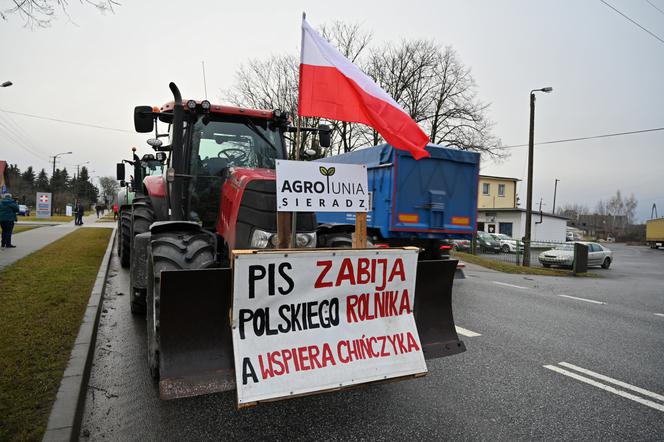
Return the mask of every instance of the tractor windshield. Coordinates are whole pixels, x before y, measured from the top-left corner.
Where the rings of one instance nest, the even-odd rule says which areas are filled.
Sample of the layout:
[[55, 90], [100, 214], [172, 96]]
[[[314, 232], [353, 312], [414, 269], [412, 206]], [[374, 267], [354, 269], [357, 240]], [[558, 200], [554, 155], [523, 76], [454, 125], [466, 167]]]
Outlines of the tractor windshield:
[[205, 228], [214, 230], [219, 207], [223, 173], [229, 167], [265, 168], [274, 169], [276, 164], [275, 160], [284, 158], [283, 138], [278, 126], [275, 122], [265, 119], [252, 119], [242, 116], [228, 116], [206, 115], [198, 118], [191, 126], [189, 156], [192, 178], [189, 184], [190, 196], [189, 216], [191, 220], [200, 221]]
[[275, 160], [283, 157], [283, 149], [282, 138], [278, 127], [274, 122], [264, 119], [251, 120], [245, 117], [226, 116], [219, 120], [206, 117], [201, 118], [193, 125], [192, 136], [191, 162], [196, 176], [218, 176], [221, 171], [227, 167], [275, 168]]

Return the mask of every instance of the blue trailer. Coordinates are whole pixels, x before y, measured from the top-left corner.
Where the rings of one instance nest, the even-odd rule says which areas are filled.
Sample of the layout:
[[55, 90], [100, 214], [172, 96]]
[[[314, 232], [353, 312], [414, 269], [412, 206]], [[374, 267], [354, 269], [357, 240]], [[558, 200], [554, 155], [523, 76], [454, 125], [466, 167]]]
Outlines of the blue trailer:
[[[432, 144], [426, 147], [431, 157], [417, 161], [406, 151], [396, 149], [386, 144], [318, 160], [325, 162], [355, 164], [366, 164], [368, 171], [368, 186], [371, 193], [371, 209], [367, 215], [367, 236], [372, 243], [393, 246], [413, 245], [424, 248], [426, 259], [436, 259], [440, 257], [440, 250], [451, 238], [471, 239], [476, 230], [479, 166], [480, 154], [448, 148]], [[354, 231], [355, 213], [334, 212], [316, 213], [319, 226], [319, 246], [341, 246], [350, 241], [350, 234]]]

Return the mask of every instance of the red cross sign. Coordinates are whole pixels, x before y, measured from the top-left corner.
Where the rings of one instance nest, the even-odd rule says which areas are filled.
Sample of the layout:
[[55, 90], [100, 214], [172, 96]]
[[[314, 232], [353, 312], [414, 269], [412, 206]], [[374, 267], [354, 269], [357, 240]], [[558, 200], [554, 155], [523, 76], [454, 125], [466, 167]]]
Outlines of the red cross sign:
[[48, 196], [46, 195], [41, 195], [39, 199], [40, 199], [40, 202], [45, 203], [49, 202], [48, 201]]

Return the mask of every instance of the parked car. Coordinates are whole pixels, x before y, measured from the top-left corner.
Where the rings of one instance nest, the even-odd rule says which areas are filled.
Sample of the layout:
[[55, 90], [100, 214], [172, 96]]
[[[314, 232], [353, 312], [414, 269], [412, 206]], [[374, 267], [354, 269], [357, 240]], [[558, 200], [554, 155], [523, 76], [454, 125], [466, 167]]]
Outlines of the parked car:
[[488, 253], [486, 252], [501, 253], [501, 244], [490, 234], [482, 231], [478, 231], [476, 237], [477, 241], [477, 245], [481, 252]]
[[453, 250], [464, 251], [470, 251], [471, 247], [471, 243], [470, 240], [464, 239], [453, 239], [451, 240], [450, 240]]
[[[496, 240], [500, 243], [502, 253], [516, 253], [517, 249], [517, 241], [505, 234], [489, 234]], [[519, 252], [523, 252], [523, 244], [519, 242], [518, 247]]]
[[19, 210], [18, 214], [22, 216], [28, 216], [30, 215], [30, 211], [28, 206], [26, 205], [21, 205], [23, 204], [19, 205]]
[[[566, 243], [559, 245], [553, 249], [540, 253], [538, 260], [544, 267], [559, 266], [572, 267], [574, 260], [574, 243]], [[600, 266], [603, 268], [608, 269], [613, 260], [612, 251], [605, 247], [597, 243], [591, 242], [578, 242], [588, 246], [588, 266]]]

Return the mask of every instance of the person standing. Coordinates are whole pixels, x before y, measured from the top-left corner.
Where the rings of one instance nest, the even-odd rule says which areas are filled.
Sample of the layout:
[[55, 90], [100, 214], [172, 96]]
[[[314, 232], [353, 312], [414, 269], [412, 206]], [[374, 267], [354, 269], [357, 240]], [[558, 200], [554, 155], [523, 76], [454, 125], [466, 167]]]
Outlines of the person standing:
[[16, 219], [16, 215], [19, 211], [18, 204], [12, 199], [12, 195], [6, 192], [0, 202], [0, 224], [2, 231], [1, 240], [2, 248], [12, 248], [16, 247], [12, 244], [11, 237]]
[[79, 226], [83, 224], [82, 217], [83, 219], [84, 211], [84, 207], [81, 201], [79, 200], [77, 207], [77, 216], [78, 224]]

